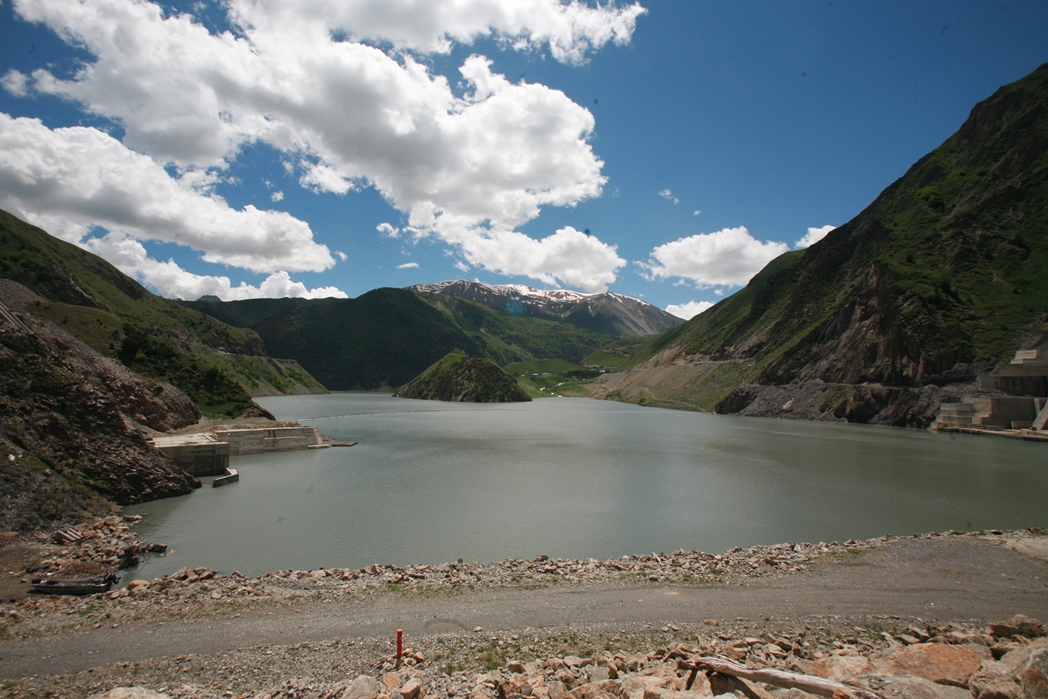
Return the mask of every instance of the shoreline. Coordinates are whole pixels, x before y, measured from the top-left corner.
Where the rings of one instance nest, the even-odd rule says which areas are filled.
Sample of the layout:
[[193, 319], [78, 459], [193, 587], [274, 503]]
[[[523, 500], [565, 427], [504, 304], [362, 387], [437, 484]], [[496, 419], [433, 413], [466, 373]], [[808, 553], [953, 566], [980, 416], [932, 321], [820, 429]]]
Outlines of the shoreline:
[[[610, 666], [642, 657], [615, 682], [655, 669], [672, 682], [682, 677], [665, 657], [685, 644], [690, 653], [713, 653], [758, 665], [811, 673], [815, 664], [844, 655], [878, 663], [903, 649], [937, 643], [975, 648], [981, 654], [1015, 648], [987, 634], [987, 626], [1020, 613], [1048, 617], [1048, 537], [1042, 529], [1003, 532], [926, 534], [817, 545], [785, 544], [712, 554], [681, 552], [598, 561], [512, 560], [493, 563], [270, 572], [253, 579], [201, 569], [82, 599], [38, 596], [0, 606], [6, 633], [0, 644], [0, 697], [87, 696], [118, 686], [144, 685], [173, 697], [340, 697], [361, 676], [380, 683], [388, 673], [398, 674], [396, 686], [380, 689], [391, 699], [414, 679], [429, 696], [496, 696], [502, 683], [529, 677], [534, 687], [563, 681], [568, 691]], [[394, 630], [404, 627], [410, 656], [398, 670], [392, 661]], [[723, 572], [683, 580], [691, 561], [716, 562]], [[791, 559], [785, 569], [767, 563], [776, 556]]]

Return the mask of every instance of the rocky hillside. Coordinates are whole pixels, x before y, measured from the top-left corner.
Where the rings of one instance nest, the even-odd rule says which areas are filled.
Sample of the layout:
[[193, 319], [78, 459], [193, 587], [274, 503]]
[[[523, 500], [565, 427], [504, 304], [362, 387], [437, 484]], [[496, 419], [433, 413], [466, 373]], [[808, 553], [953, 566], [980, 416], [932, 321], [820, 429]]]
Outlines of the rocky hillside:
[[526, 285], [490, 285], [464, 280], [451, 280], [432, 284], [420, 284], [407, 288], [415, 292], [453, 296], [482, 304], [512, 314], [557, 321], [613, 337], [654, 335], [682, 324], [683, 320], [661, 309], [638, 299], [610, 292], [588, 294], [567, 290], [540, 290]]
[[404, 289], [380, 288], [353, 299], [264, 299], [228, 302], [200, 300], [182, 303], [186, 307], [198, 310], [224, 322], [256, 332], [272, 353], [294, 359], [332, 390], [389, 388], [404, 384], [456, 347], [501, 365], [522, 361], [557, 358], [576, 362], [613, 338], [564, 323], [508, 313], [453, 296], [412, 292]]
[[1005, 363], [1017, 349], [1036, 344], [1048, 327], [1048, 154], [1048, 64], [977, 105], [959, 131], [888, 187], [866, 210], [805, 251], [790, 252], [773, 261], [742, 290], [697, 317], [634, 350], [622, 373], [602, 381], [595, 395], [685, 408], [915, 426], [927, 426], [941, 400], [957, 400], [950, 392]]
[[461, 350], [455, 349], [395, 393], [398, 397], [463, 402], [493, 403], [502, 402], [526, 402], [532, 400], [517, 383], [515, 379], [490, 360], [468, 355]]
[[119, 506], [188, 493], [201, 483], [175, 466], [147, 442], [138, 425], [162, 431], [195, 424], [202, 414], [188, 397], [167, 383], [139, 380], [118, 361], [103, 357], [51, 322], [17, 310], [40, 300], [25, 288], [9, 282], [0, 288], [0, 447], [0, 531], [30, 531], [109, 512]]
[[30, 312], [51, 320], [101, 354], [121, 361], [137, 374], [173, 384], [186, 393], [208, 416], [223, 417], [263, 413], [250, 397], [288, 393], [325, 392], [324, 388], [295, 362], [269, 358], [260, 337], [250, 330], [232, 327], [153, 294], [97, 256], [55, 238], [5, 212], [0, 212], [0, 280], [13, 280], [40, 295]]

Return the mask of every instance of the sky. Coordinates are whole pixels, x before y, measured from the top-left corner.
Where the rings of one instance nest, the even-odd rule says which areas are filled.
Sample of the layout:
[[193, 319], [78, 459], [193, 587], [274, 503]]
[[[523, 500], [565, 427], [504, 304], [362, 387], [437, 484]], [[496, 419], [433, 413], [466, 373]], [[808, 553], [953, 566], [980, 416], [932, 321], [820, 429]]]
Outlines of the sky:
[[1048, 61], [1048, 2], [832, 1], [778, 2], [518, 0], [203, 0], [157, 4], [141, 0], [0, 0], [0, 208], [101, 256], [164, 297], [194, 299], [207, 293], [228, 300], [269, 296], [356, 297], [374, 288], [456, 279], [627, 294], [688, 318], [739, 289], [770, 260], [786, 251], [804, 248], [857, 215], [888, 185], [959, 128], [975, 103]]

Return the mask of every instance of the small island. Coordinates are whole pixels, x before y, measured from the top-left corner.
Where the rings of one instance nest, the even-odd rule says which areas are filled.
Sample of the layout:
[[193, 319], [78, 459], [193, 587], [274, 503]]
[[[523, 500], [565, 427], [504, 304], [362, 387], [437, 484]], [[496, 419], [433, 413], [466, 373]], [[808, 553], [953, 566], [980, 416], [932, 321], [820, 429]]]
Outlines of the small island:
[[399, 397], [460, 402], [494, 403], [509, 402], [523, 402], [532, 400], [512, 377], [491, 360], [466, 354], [463, 350], [456, 348], [425, 370], [418, 376], [398, 390], [394, 395]]

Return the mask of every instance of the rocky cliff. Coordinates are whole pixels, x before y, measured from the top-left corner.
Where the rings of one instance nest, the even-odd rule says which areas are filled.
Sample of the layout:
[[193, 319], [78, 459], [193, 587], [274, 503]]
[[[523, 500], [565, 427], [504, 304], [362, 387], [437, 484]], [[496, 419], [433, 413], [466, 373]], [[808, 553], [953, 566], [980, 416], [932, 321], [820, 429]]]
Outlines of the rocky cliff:
[[117, 506], [188, 493], [201, 483], [174, 465], [147, 441], [138, 425], [163, 432], [194, 424], [202, 417], [198, 408], [184, 394], [166, 383], [139, 380], [117, 361], [103, 357], [48, 320], [17, 310], [40, 299], [22, 286], [7, 281], [0, 289], [0, 408], [0, 530], [26, 531], [110, 512]]
[[1048, 132], [1048, 64], [977, 105], [959, 131], [892, 184], [863, 212], [806, 250], [787, 253], [769, 264], [746, 288], [684, 324], [643, 345], [624, 367], [630, 372], [602, 380], [594, 394], [640, 402], [730, 413], [792, 416], [923, 427], [930, 422], [941, 400], [955, 400], [981, 373], [992, 372], [1048, 328]]
[[515, 379], [490, 360], [468, 355], [461, 350], [455, 349], [395, 393], [398, 397], [463, 402], [526, 402], [532, 400], [517, 383]]

